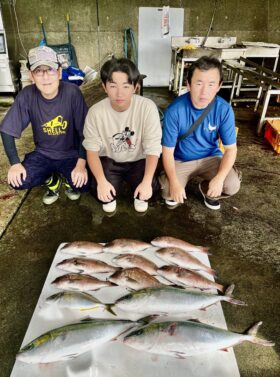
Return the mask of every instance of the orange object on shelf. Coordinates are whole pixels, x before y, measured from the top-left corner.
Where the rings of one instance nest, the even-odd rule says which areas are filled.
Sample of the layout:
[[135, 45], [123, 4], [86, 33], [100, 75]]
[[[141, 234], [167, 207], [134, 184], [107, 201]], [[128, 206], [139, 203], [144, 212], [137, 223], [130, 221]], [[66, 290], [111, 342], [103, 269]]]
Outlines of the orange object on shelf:
[[268, 120], [266, 123], [264, 137], [272, 146], [274, 150], [278, 153], [280, 153], [280, 119], [274, 119], [272, 120]]
[[[224, 147], [222, 142], [220, 138], [219, 139], [219, 147], [222, 153], [224, 153]], [[235, 127], [236, 135], [237, 137], [239, 129], [238, 127]]]

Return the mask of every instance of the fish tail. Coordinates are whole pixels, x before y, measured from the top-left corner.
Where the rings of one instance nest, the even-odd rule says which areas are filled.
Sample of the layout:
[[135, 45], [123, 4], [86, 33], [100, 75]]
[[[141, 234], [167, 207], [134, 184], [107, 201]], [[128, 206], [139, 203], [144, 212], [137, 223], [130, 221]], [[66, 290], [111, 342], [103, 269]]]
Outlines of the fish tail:
[[275, 344], [274, 342], [264, 339], [259, 338], [256, 336], [259, 328], [262, 324], [262, 322], [260, 321], [252, 326], [244, 333], [248, 335], [248, 340], [253, 343], [265, 346], [274, 346]]
[[[248, 305], [244, 302], [240, 300], [235, 299], [231, 297], [227, 297], [228, 298], [224, 301], [230, 302], [231, 304], [243, 306], [247, 306]], [[225, 297], [227, 296], [223, 296]]]
[[248, 305], [244, 302], [240, 300], [234, 299], [232, 296], [233, 291], [234, 291], [235, 286], [236, 285], [232, 284], [226, 288], [223, 298], [225, 302], [226, 301], [229, 302], [235, 305], [247, 306]]
[[220, 291], [222, 293], [226, 292], [225, 291], [225, 287], [223, 285], [216, 283], [215, 284], [216, 289]]
[[117, 316], [117, 315], [113, 310], [112, 308], [114, 307], [114, 304], [106, 304], [105, 307], [106, 310], [110, 313], [115, 316]]
[[205, 269], [205, 271], [210, 275], [214, 277], [217, 277], [217, 274], [215, 270], [210, 268], [211, 267]]
[[160, 316], [157, 315], [155, 314], [151, 315], [149, 315], [141, 318], [136, 321], [139, 322], [143, 324], [147, 324], [153, 321]]
[[66, 249], [67, 248], [69, 243], [66, 243], [66, 244], [62, 246], [60, 250]]
[[209, 251], [209, 248], [207, 247], [201, 246], [197, 247], [199, 248], [199, 251], [208, 255], [211, 255]]
[[235, 286], [236, 285], [232, 284], [228, 286], [225, 291], [225, 296], [232, 297], [232, 296]]

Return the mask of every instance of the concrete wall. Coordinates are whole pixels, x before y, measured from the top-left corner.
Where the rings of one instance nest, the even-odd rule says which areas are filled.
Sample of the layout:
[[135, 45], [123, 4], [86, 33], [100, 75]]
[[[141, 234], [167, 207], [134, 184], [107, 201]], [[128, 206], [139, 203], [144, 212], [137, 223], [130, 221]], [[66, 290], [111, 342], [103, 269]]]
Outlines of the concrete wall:
[[[21, 40], [26, 50], [39, 44], [42, 37], [41, 26], [39, 22], [39, 16], [43, 17], [49, 44], [67, 43], [67, 31], [65, 15], [69, 12], [70, 18], [72, 43], [75, 46], [80, 67], [83, 68], [87, 65], [98, 67], [99, 58], [103, 58], [110, 53], [122, 56], [123, 44], [123, 33], [125, 28], [132, 28], [137, 42], [138, 30], [138, 15], [139, 7], [146, 6], [159, 6], [168, 5], [174, 7], [184, 7], [185, 13], [184, 34], [204, 36], [209, 26], [213, 10], [214, 0], [175, 0], [171, 1], [151, 0], [99, 0], [99, 29], [97, 22], [96, 0], [50, 0], [46, 1], [32, 0], [1, 0], [2, 11], [8, 40], [9, 53], [13, 59], [18, 60], [26, 54], [20, 43], [17, 32], [15, 14], [12, 4], [15, 4]], [[221, 36], [237, 36], [238, 40], [262, 41], [280, 43], [280, 0], [217, 0], [217, 8], [212, 29], [210, 35]]]

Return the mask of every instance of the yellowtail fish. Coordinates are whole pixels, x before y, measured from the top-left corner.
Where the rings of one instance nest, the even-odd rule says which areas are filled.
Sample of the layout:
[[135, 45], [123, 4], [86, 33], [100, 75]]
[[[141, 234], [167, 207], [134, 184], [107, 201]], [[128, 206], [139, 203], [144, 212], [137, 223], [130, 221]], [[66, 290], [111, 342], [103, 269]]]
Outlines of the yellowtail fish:
[[174, 247], [179, 248], [187, 252], [199, 252], [208, 254], [208, 248], [206, 247], [200, 246], [196, 246], [191, 244], [186, 241], [172, 237], [166, 236], [161, 236], [163, 237], [158, 237], [152, 240], [151, 243], [154, 246], [163, 248], [166, 247]]
[[167, 322], [161, 322], [151, 323], [130, 332], [124, 337], [123, 342], [127, 345], [135, 349], [152, 353], [174, 357], [182, 359], [190, 356], [202, 354], [219, 350], [224, 350], [246, 341], [256, 344], [270, 347], [275, 345], [273, 342], [263, 339], [257, 337], [257, 332], [262, 322], [256, 324], [243, 334], [233, 332], [198, 322], [192, 321], [169, 321]]
[[88, 320], [81, 322], [60, 327], [52, 330], [31, 341], [21, 349], [17, 355], [17, 360], [27, 363], [50, 363], [58, 361], [71, 359], [93, 349], [101, 344], [105, 343], [115, 338], [121, 334], [139, 324], [139, 322], [134, 322], [125, 320], [94, 319], [96, 320]]
[[235, 285], [232, 285], [226, 290], [225, 295], [220, 295], [196, 291], [198, 292], [188, 291], [183, 289], [170, 287], [150, 288], [142, 289], [131, 293], [119, 299], [115, 302], [114, 306], [122, 310], [129, 312], [145, 314], [145, 315], [154, 314], [185, 314], [186, 312], [205, 308], [219, 302], [224, 301], [237, 305], [247, 305], [243, 302], [235, 299], [231, 296]]

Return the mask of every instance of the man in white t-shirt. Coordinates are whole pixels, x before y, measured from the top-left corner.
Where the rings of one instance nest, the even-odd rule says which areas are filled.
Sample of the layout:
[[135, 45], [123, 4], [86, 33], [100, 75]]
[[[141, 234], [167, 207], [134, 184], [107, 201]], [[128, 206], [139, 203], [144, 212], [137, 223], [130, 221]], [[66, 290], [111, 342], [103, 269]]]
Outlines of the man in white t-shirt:
[[161, 151], [161, 139], [162, 133], [158, 110], [153, 101], [135, 94], [137, 89], [140, 75], [138, 70], [134, 63], [125, 58], [119, 59], [112, 58], [101, 67], [101, 78], [103, 87], [108, 97], [94, 105], [89, 110], [85, 123], [83, 144], [87, 152], [87, 160], [94, 177], [93, 181], [92, 192], [102, 203], [102, 207], [105, 212], [114, 212], [116, 208], [116, 199], [118, 195], [123, 181], [127, 182], [133, 191], [134, 207], [137, 212], [145, 212], [148, 208], [148, 201], [159, 187], [155, 173]]

